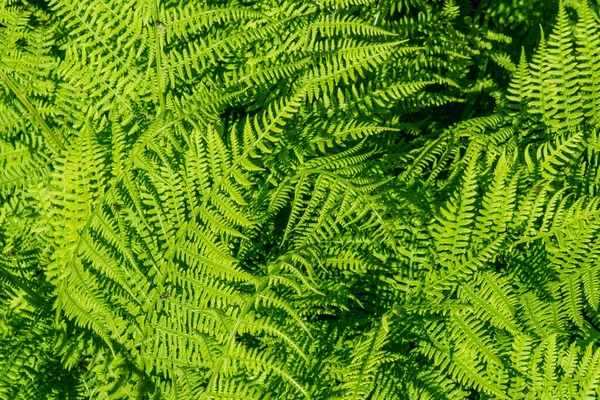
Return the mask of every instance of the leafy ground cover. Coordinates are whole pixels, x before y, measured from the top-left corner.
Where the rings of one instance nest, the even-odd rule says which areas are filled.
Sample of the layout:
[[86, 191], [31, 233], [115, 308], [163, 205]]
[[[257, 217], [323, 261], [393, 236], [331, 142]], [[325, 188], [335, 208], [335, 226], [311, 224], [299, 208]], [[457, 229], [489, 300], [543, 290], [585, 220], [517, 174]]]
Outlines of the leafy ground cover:
[[600, 397], [600, 132], [600, 22], [597, 2], [589, 0], [247, 0], [1, 0], [0, 11], [0, 399], [594, 399]]

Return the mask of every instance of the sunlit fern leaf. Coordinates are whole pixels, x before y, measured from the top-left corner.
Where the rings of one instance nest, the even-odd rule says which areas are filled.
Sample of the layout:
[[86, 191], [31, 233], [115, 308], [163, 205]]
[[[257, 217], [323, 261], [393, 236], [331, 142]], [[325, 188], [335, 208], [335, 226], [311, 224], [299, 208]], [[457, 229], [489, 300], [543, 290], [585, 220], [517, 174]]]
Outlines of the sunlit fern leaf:
[[462, 183], [461, 192], [457, 191], [440, 212], [440, 217], [439, 221], [433, 228], [433, 236], [437, 244], [435, 251], [440, 264], [445, 265], [449, 272], [453, 270], [452, 263], [459, 260], [461, 255], [464, 255], [471, 239], [471, 226], [474, 221], [475, 213], [474, 214], [476, 196], [477, 184], [475, 177], [477, 174], [477, 169], [476, 158], [473, 158], [471, 163], [467, 166]]
[[353, 352], [350, 363], [342, 373], [345, 381], [342, 385], [343, 394], [342, 398], [353, 399], [360, 399], [368, 397], [374, 390], [378, 368], [387, 361], [389, 361], [390, 355], [385, 352], [384, 347], [386, 344], [389, 327], [388, 317], [384, 315], [381, 322], [381, 325], [368, 332], [360, 342], [354, 344]]
[[560, 137], [556, 137], [554, 143], [548, 142], [538, 148], [536, 156], [537, 156], [542, 176], [547, 179], [551, 179], [565, 173], [569, 168], [571, 163], [575, 163], [579, 158], [583, 151], [585, 135], [580, 132], [576, 132], [569, 135], [567, 134]]
[[[590, 346], [580, 349], [576, 346], [565, 348], [558, 344], [556, 336], [552, 335], [537, 343], [531, 341], [521, 340], [519, 348], [531, 354], [530, 358], [524, 355], [519, 366], [520, 372], [515, 378], [515, 389], [521, 388], [525, 391], [511, 390], [510, 393], [521, 398], [554, 398], [558, 399], [579, 398], [593, 398], [597, 395], [600, 354]], [[534, 343], [538, 345], [535, 349], [531, 347]], [[527, 350], [523, 345], [527, 346]]]
[[579, 11], [579, 19], [575, 31], [578, 56], [578, 66], [580, 70], [580, 79], [582, 90], [582, 101], [586, 117], [591, 118], [593, 123], [597, 125], [599, 121], [598, 112], [599, 103], [598, 94], [598, 76], [600, 76], [599, 64], [600, 56], [598, 49], [600, 45], [600, 34], [597, 29], [597, 25], [595, 17], [587, 1], [584, 1]]
[[486, 365], [473, 356], [477, 353], [474, 348], [457, 348], [454, 343], [446, 343], [442, 342], [436, 337], [443, 337], [440, 331], [441, 327], [431, 332], [431, 343], [427, 343], [420, 347], [422, 354], [431, 359], [436, 366], [449, 375], [456, 381], [464, 385], [468, 385], [491, 395], [501, 398], [508, 398], [506, 395], [506, 388], [503, 377], [488, 376], [486, 369]]

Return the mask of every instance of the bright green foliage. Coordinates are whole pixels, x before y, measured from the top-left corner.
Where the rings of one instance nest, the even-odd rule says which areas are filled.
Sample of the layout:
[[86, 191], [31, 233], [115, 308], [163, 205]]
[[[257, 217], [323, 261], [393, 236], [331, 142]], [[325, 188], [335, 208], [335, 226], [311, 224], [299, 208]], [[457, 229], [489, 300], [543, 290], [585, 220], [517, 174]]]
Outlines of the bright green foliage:
[[[0, 347], [0, 399], [378, 399], [591, 399], [600, 396], [600, 244], [600, 135], [600, 28], [596, 6], [583, 1], [552, 3], [399, 0], [239, 1], [5, 0], [0, 3]], [[532, 40], [518, 34], [549, 14], [558, 16], [552, 30], [542, 34], [537, 51], [520, 47]]]

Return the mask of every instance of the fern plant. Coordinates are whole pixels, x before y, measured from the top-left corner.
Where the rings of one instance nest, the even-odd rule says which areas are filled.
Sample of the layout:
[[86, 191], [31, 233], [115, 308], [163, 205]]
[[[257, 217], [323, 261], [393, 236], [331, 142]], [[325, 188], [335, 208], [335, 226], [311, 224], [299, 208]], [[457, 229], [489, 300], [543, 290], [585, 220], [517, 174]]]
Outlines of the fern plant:
[[494, 14], [494, 32], [473, 3], [459, 2], [342, 0], [298, 1], [48, 1], [4, 0], [0, 7], [0, 238], [1, 326], [0, 394], [1, 398], [216, 399], [595, 398], [600, 392], [597, 317], [599, 277], [596, 259], [600, 204], [597, 195], [597, 43], [599, 39], [596, 8], [586, 2], [556, 3], [557, 21], [550, 35], [543, 34], [536, 54], [524, 49], [520, 60], [510, 59], [515, 50], [507, 15], [518, 11], [512, 25], [534, 16], [529, 8], [503, 1]]

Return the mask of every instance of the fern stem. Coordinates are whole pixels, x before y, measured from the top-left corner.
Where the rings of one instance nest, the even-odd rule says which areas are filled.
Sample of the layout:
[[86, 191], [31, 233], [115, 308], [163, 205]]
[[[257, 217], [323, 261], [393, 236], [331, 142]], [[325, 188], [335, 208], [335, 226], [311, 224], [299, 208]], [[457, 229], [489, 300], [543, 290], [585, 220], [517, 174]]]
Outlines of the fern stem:
[[[217, 362], [211, 370], [210, 376], [205, 390], [199, 398], [201, 400], [211, 396], [212, 388], [216, 386], [218, 378], [220, 374], [226, 359], [229, 357], [232, 347], [235, 343], [236, 336], [239, 328], [242, 324], [246, 316], [252, 309], [257, 299], [264, 290], [268, 288], [270, 276], [278, 274], [282, 268], [277, 266], [270, 275], [264, 276], [256, 289], [255, 293], [248, 300], [244, 308], [241, 312], [232, 328], [230, 330], [223, 345], [223, 350]], [[297, 383], [293, 381], [294, 385], [301, 391], [305, 398], [310, 399], [309, 394]]]
[[381, 11], [381, 5], [379, 0], [376, 7], [376, 13], [373, 25], [376, 26], [377, 26]]
[[0, 72], [0, 76], [21, 102], [28, 110], [34, 117], [38, 122], [42, 130], [49, 139], [57, 146], [59, 150], [67, 150], [63, 144], [59, 138], [55, 135], [45, 121], [40, 115], [35, 108], [31, 103], [25, 96], [16, 86], [4, 72]]
[[224, 363], [230, 352], [235, 340], [237, 332], [245, 317], [251, 310], [258, 296], [265, 288], [268, 282], [268, 276], [263, 279], [263, 280], [252, 297], [248, 301], [245, 307], [241, 312], [232, 328], [227, 336], [224, 344], [223, 345], [223, 350], [215, 366], [212, 368], [210, 377], [205, 390], [200, 398], [202, 400], [211, 393], [212, 389], [216, 384], [216, 380], [221, 372]]
[[9, 284], [22, 290], [26, 293], [39, 304], [43, 304], [47, 301], [45, 299], [29, 286], [23, 283], [23, 280], [16, 279], [16, 277], [4, 270], [0, 270], [0, 275], [5, 282], [9, 282]]
[[159, 101], [160, 112], [162, 113], [165, 109], [164, 89], [162, 81], [162, 50], [160, 32], [159, 33], [160, 28], [159, 26], [160, 22], [158, 16], [158, 0], [154, 0], [153, 3], [152, 11], [154, 22], [155, 44], [155, 49], [157, 84], [157, 93]]

